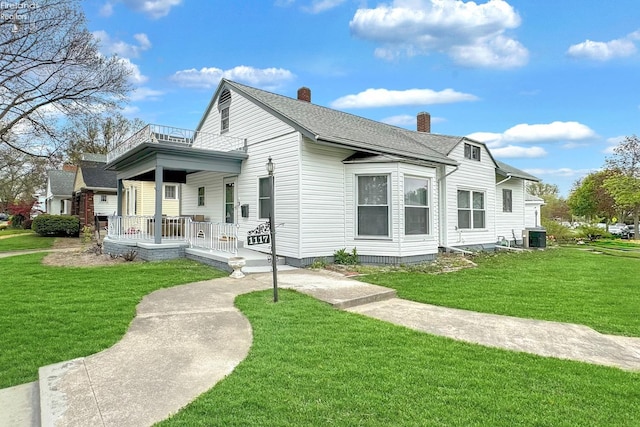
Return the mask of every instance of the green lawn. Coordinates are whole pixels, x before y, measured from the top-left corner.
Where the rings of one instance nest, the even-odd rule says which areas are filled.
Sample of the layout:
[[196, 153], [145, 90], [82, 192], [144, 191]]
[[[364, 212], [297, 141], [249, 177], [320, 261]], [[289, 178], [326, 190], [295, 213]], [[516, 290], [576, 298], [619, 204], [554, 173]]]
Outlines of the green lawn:
[[640, 426], [640, 374], [604, 367], [482, 347], [421, 333], [335, 309], [312, 298], [283, 290], [279, 304], [270, 303], [271, 293], [267, 291], [240, 296], [235, 302], [248, 317], [253, 328], [254, 342], [249, 355], [232, 374], [171, 419], [159, 426], [524, 426]]
[[48, 249], [52, 247], [55, 239], [54, 237], [43, 237], [31, 232], [15, 235], [7, 233], [10, 237], [0, 239], [0, 252], [7, 252], [34, 249]]
[[362, 280], [396, 289], [400, 298], [443, 306], [520, 317], [584, 324], [604, 333], [640, 337], [640, 259], [604, 255], [573, 248], [561, 248], [525, 253], [502, 253], [497, 256], [482, 256], [477, 259], [478, 267], [454, 273], [435, 275], [411, 273], [392, 273], [363, 276]]
[[147, 263], [128, 263], [105, 267], [78, 268], [43, 266], [41, 261], [45, 254], [30, 254], [0, 259], [0, 340], [0, 388], [35, 381], [39, 367], [50, 364], [92, 354], [111, 346], [123, 336], [135, 314], [135, 307], [144, 295], [161, 288], [218, 277], [226, 274], [201, 264], [185, 260]]

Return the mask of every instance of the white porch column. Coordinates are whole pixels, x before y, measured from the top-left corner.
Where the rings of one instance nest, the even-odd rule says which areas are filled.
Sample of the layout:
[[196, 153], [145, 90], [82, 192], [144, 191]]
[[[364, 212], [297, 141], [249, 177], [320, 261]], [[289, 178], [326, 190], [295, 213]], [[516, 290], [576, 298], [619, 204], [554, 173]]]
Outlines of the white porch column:
[[155, 217], [154, 226], [154, 243], [160, 244], [162, 239], [162, 211], [163, 189], [163, 167], [156, 164], [155, 175], [155, 212], [154, 219]]
[[123, 208], [122, 203], [122, 197], [124, 188], [123, 181], [122, 179], [118, 179], [117, 182], [117, 216], [122, 216], [122, 212]]

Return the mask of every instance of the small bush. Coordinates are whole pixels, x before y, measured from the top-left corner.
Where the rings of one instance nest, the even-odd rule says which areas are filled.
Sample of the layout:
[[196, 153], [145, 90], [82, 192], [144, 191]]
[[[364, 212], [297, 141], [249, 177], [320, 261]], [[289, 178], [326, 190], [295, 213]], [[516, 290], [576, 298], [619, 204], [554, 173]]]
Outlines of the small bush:
[[327, 265], [327, 263], [325, 259], [323, 258], [316, 258], [313, 262], [309, 267], [309, 268], [314, 269], [324, 269]]
[[356, 248], [354, 247], [351, 252], [347, 252], [346, 248], [341, 249], [335, 252], [334, 253], [334, 261], [336, 264], [347, 265], [355, 265], [359, 263]]
[[38, 234], [42, 236], [78, 236], [80, 231], [80, 221], [77, 217], [65, 215], [52, 215], [44, 214], [34, 218], [32, 225], [32, 229]]
[[124, 260], [128, 262], [134, 261], [137, 256], [137, 251], [133, 250], [130, 250], [125, 252], [121, 255]]
[[556, 221], [551, 220], [545, 221], [544, 219], [542, 224], [546, 231], [547, 240], [552, 242], [563, 243], [568, 243], [574, 240], [576, 236], [573, 230], [563, 225]]
[[601, 238], [612, 238], [611, 234], [605, 230], [599, 227], [592, 225], [583, 225], [577, 228], [577, 237], [579, 238], [588, 239], [589, 241], [593, 241], [597, 240]]
[[85, 225], [82, 229], [82, 242], [84, 243], [88, 243], [92, 241], [93, 237], [93, 228]]
[[27, 230], [32, 229], [32, 226], [33, 220], [29, 219], [25, 219], [22, 224], [23, 229]]

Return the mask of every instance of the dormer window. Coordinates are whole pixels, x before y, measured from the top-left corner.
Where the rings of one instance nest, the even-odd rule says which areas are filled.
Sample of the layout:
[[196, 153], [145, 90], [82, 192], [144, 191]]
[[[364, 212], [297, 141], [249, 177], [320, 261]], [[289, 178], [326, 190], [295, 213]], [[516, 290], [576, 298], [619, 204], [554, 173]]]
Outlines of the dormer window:
[[226, 133], [229, 129], [229, 109], [231, 101], [231, 94], [229, 90], [225, 89], [221, 94], [219, 98], [218, 104], [218, 108], [220, 113], [220, 117], [221, 121], [220, 126], [221, 133]]
[[480, 161], [481, 159], [481, 150], [479, 146], [476, 146], [471, 144], [465, 143], [464, 146], [464, 154], [465, 158], [473, 160]]

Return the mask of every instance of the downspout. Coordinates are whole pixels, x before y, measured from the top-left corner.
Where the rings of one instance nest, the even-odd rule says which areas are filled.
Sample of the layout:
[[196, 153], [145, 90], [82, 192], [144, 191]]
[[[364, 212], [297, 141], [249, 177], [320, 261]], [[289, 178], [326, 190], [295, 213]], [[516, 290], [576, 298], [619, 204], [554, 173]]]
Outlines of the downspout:
[[[439, 227], [439, 245], [444, 247], [448, 246], [448, 214], [447, 197], [446, 178], [458, 170], [460, 166], [455, 166], [454, 169], [437, 179], [438, 185], [439, 207], [440, 214]], [[446, 172], [446, 164], [443, 168]]]

